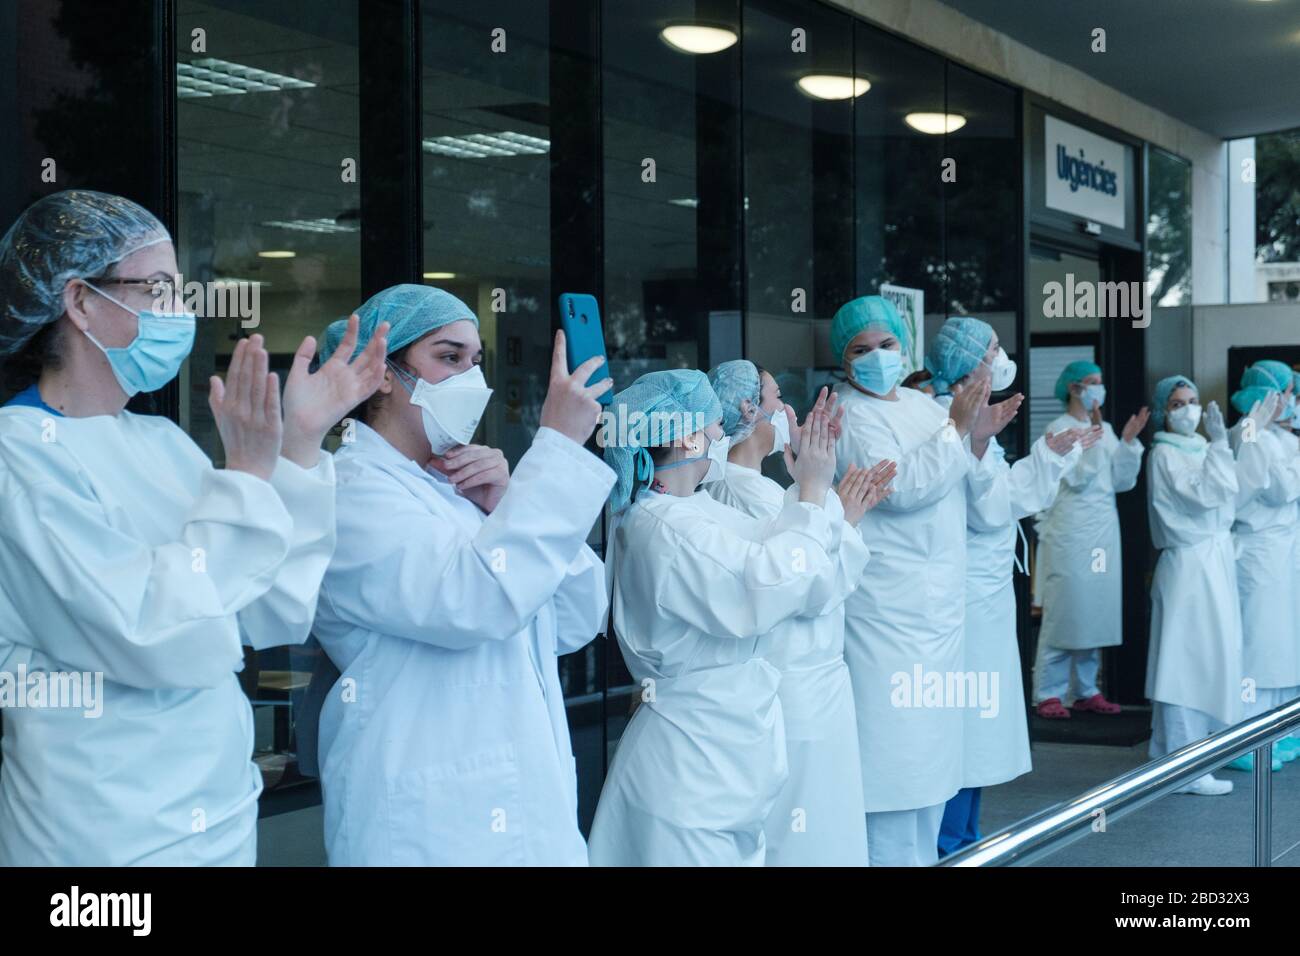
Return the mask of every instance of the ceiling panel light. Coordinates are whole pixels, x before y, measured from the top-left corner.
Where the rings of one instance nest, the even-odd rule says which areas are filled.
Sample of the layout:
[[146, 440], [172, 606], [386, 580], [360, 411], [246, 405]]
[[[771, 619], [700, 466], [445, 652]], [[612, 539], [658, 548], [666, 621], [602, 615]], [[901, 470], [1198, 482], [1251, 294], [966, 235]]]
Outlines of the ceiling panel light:
[[316, 84], [288, 76], [213, 58], [206, 58], [186, 63], [177, 63], [178, 98], [193, 98], [310, 88]]
[[352, 233], [359, 231], [359, 227], [352, 224], [342, 224], [331, 218], [319, 218], [315, 219], [283, 220], [263, 221], [263, 226], [288, 230], [327, 234]]
[[550, 146], [549, 140], [511, 131], [493, 133], [480, 133], [457, 136], [443, 136], [425, 139], [422, 143], [425, 152], [465, 159], [547, 154]]
[[664, 28], [659, 34], [666, 44], [679, 51], [690, 54], [711, 54], [727, 49], [736, 43], [738, 38], [734, 31], [726, 28], [692, 24], [676, 24]]
[[296, 257], [296, 252], [288, 250], [264, 250], [257, 253], [258, 257], [270, 259], [287, 259]]
[[431, 280], [450, 280], [456, 278], [456, 274], [452, 272], [423, 272], [423, 278]]
[[872, 86], [866, 78], [832, 74], [810, 74], [800, 78], [797, 82], [800, 89], [808, 96], [823, 100], [845, 100], [859, 96], [867, 92]]
[[964, 115], [953, 113], [921, 112], [908, 113], [904, 118], [907, 125], [920, 132], [935, 135], [954, 132], [966, 125], [967, 119]]

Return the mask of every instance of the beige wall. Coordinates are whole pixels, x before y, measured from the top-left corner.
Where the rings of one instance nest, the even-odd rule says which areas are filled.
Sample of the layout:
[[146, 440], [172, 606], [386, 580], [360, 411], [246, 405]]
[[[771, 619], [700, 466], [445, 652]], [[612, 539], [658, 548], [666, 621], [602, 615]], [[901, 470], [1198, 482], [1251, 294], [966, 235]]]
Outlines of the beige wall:
[[1198, 307], [1193, 310], [1191, 339], [1194, 368], [1191, 373], [1202, 393], [1203, 403], [1211, 397], [1223, 406], [1230, 392], [1235, 390], [1236, 382], [1230, 388], [1227, 379], [1227, 349], [1237, 346], [1300, 345], [1300, 306], [1278, 304], [1237, 304]]
[[1226, 220], [1227, 154], [1225, 144], [1216, 137], [1188, 125], [980, 23], [935, 0], [829, 0], [860, 17], [938, 51], [953, 60], [1057, 102], [1188, 159], [1193, 163], [1193, 303], [1217, 304], [1226, 301]]

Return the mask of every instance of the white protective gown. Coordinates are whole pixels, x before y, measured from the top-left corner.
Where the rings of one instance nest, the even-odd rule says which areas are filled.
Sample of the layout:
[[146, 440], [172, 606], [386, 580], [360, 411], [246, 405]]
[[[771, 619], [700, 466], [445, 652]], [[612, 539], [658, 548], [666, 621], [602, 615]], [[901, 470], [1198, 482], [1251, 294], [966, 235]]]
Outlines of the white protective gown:
[[[784, 718], [789, 777], [764, 827], [767, 845], [766, 866], [866, 866], [867, 840], [855, 710], [849, 672], [844, 657], [844, 611], [842, 605], [821, 616], [790, 618], [761, 639], [763, 656], [781, 672], [778, 694]], [[786, 490], [756, 469], [728, 463], [723, 479], [705, 486], [714, 499], [758, 519], [774, 519], [785, 504]], [[825, 508], [840, 539], [832, 552], [844, 579], [856, 586], [871, 555], [857, 530], [845, 524], [838, 494], [828, 494]]]
[[[792, 493], [774, 520], [755, 519], [714, 500], [704, 490], [684, 498], [646, 490], [617, 518], [611, 536], [613, 623], [627, 667], [641, 688], [641, 702], [621, 738], [601, 794], [589, 842], [592, 865], [765, 865], [765, 826], [787, 778], [787, 760], [782, 709], [778, 694], [781, 672], [764, 657], [766, 636], [788, 621], [830, 614], [857, 580], [846, 579], [832, 552], [839, 532], [825, 509], [797, 501]], [[796, 640], [802, 624], [787, 631]]]
[[[1272, 424], [1255, 435], [1256, 458], [1263, 463], [1261, 480], [1241, 482], [1234, 526], [1244, 645], [1243, 677], [1254, 680], [1258, 698], [1247, 706], [1247, 713], [1261, 713], [1294, 697], [1300, 684], [1300, 643], [1296, 639], [1295, 572], [1293, 561], [1296, 544], [1297, 501], [1300, 497], [1300, 456], [1290, 432]], [[1232, 446], [1237, 453], [1239, 477], [1251, 458], [1250, 443], [1241, 441], [1243, 419], [1231, 432]]]
[[575, 767], [556, 657], [583, 647], [604, 627], [607, 604], [602, 563], [584, 543], [615, 480], [612, 470], [583, 447], [550, 428], [541, 428], [514, 471], [508, 489], [490, 516], [456, 493], [445, 477], [419, 467], [366, 425], [357, 424], [356, 441], [337, 452], [339, 544], [324, 581], [314, 633], [341, 674], [322, 707], [319, 742], [326, 846], [330, 865], [586, 865], [586, 849], [578, 827]]
[[[872, 550], [872, 559], [860, 586], [846, 602], [845, 655], [851, 674], [855, 698], [866, 812], [913, 811], [945, 803], [963, 786], [962, 745], [965, 707], [977, 703], [956, 697], [957, 688], [948, 687], [962, 671], [966, 568], [966, 480], [970, 457], [967, 445], [949, 425], [947, 410], [923, 392], [899, 387], [896, 402], [870, 397], [847, 384], [837, 388], [844, 415], [841, 436], [837, 443], [837, 479], [850, 463], [867, 468], [887, 458], [898, 463], [892, 494], [864, 517], [858, 528]], [[928, 692], [938, 681], [939, 699]]]
[[281, 458], [270, 483], [246, 473], [217, 469], [184, 432], [168, 419], [123, 412], [114, 417], [63, 418], [35, 407], [0, 408], [0, 674], [44, 672], [102, 674], [101, 714], [91, 717], [82, 709], [6, 705], [0, 772], [0, 865], [254, 865], [261, 773], [251, 759], [254, 741], [251, 707], [235, 675], [244, 666], [240, 639], [256, 648], [303, 642], [308, 635], [319, 584], [334, 544], [334, 471], [328, 455], [310, 472]]
[[1231, 530], [1239, 487], [1234, 458], [1227, 440], [1202, 444], [1197, 452], [1185, 438], [1175, 445], [1169, 432], [1159, 432], [1150, 457], [1148, 491], [1152, 544], [1161, 551], [1153, 577], [1151, 631], [1145, 693], [1153, 702], [1196, 710], [1227, 726], [1241, 719], [1242, 628]]
[[[1121, 539], [1115, 495], [1135, 488], [1144, 448], [1136, 438], [1130, 443], [1120, 441], [1109, 423], [1103, 422], [1103, 436], [1064, 477], [1055, 503], [1041, 518], [1039, 574], [1042, 578], [1043, 616], [1039, 641], [1047, 647], [1072, 650], [1090, 649], [1116, 645], [1122, 643], [1122, 582]], [[1077, 419], [1066, 412], [1048, 425], [1047, 432], [1091, 428], [1090, 419]], [[1105, 573], [1098, 572], [1099, 560], [1105, 560]]]
[[[1032, 770], [1017, 629], [1016, 601], [1013, 580], [1019, 520], [1051, 507], [1063, 474], [1077, 462], [1083, 452], [1077, 445], [1064, 457], [1053, 452], [1042, 438], [1033, 443], [1028, 456], [1008, 466], [1002, 446], [993, 438], [982, 461], [972, 457], [967, 500], [967, 572], [964, 670], [997, 679], [996, 710], [967, 709], [964, 733], [964, 785], [970, 788], [991, 786], [1011, 780]], [[980, 482], [981, 472], [987, 469], [994, 473], [992, 482]]]
[[[1292, 565], [1294, 575], [1293, 584], [1294, 632], [1297, 649], [1297, 654], [1300, 654], [1300, 523], [1296, 528], [1295, 542]], [[1284, 445], [1289, 449], [1296, 448], [1300, 453], [1300, 434], [1292, 431], [1289, 442], [1284, 441]], [[1293, 738], [1300, 739], [1300, 734], [1292, 734]]]

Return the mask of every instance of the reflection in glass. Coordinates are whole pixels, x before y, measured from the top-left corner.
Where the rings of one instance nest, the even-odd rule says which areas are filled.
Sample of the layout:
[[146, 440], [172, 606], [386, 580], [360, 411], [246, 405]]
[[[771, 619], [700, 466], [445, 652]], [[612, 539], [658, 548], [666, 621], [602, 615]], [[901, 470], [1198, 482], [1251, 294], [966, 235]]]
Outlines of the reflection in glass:
[[[746, 305], [745, 355], [774, 375], [784, 398], [801, 416], [811, 405], [832, 364], [828, 347], [830, 317], [854, 292], [854, 109], [877, 95], [872, 73], [854, 70], [853, 19], [826, 7], [753, 0], [744, 7], [743, 59]], [[799, 83], [809, 76], [861, 77], [869, 82], [846, 87], [842, 98], [826, 99], [809, 94]], [[785, 470], [775, 455], [764, 463], [778, 478]], [[805, 45], [792, 38], [801, 29]]]
[[[359, 185], [346, 171], [359, 155], [357, 5], [341, 2], [250, 5], [239, 0], [182, 0], [177, 4], [178, 257], [188, 297], [195, 292], [202, 300], [195, 346], [181, 380], [181, 425], [219, 466], [225, 457], [207, 404], [208, 376], [225, 372], [235, 341], [254, 332], [262, 334], [282, 379], [303, 336], [320, 334], [327, 324], [359, 305]], [[318, 651], [314, 641], [305, 646], [248, 652], [242, 683], [253, 700], [257, 731], [255, 756], [269, 790], [299, 781], [294, 756], [294, 711], [304, 694]], [[196, 51], [195, 30], [201, 30], [205, 48]]]
[[1150, 147], [1148, 159], [1147, 277], [1151, 304], [1161, 307], [1189, 304], [1191, 300], [1191, 195], [1192, 179], [1190, 162], [1155, 147]]
[[944, 233], [942, 163], [945, 156], [943, 128], [914, 120], [918, 116], [943, 116], [945, 112], [944, 62], [940, 56], [859, 23], [855, 30], [857, 71], [872, 81], [872, 91], [855, 103], [856, 291], [858, 295], [877, 294], [885, 283], [922, 291], [923, 309], [931, 317], [923, 333], [934, 334], [945, 317]]
[[[611, 374], [622, 388], [647, 371], [688, 367], [704, 369], [740, 354], [738, 217], [740, 204], [735, 115], [738, 96], [739, 52], [733, 43], [700, 53], [688, 52], [662, 38], [664, 28], [690, 22], [706, 11], [714, 29], [740, 34], [735, 0], [701, 3], [692, 0], [665, 0], [650, 8], [637, 0], [604, 0], [601, 7], [602, 173], [604, 208], [604, 294], [602, 303]], [[607, 640], [605, 729], [611, 752], [631, 714], [634, 687], [614, 639]]]

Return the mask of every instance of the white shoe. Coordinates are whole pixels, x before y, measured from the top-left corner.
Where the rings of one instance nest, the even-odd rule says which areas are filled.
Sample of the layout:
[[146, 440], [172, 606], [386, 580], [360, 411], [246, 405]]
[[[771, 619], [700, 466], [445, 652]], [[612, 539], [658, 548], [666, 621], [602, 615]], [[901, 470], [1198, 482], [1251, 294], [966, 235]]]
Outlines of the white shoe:
[[1224, 795], [1232, 792], [1234, 785], [1231, 781], [1221, 780], [1208, 773], [1173, 792], [1180, 793], [1208, 796]]

